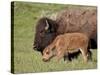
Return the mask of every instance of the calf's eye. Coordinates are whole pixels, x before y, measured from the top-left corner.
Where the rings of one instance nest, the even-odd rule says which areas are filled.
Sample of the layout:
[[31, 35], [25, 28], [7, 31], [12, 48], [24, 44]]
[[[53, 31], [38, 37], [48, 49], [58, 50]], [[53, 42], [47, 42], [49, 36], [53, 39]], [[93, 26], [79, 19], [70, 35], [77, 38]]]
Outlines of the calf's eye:
[[50, 54], [50, 52], [46, 52], [46, 54]]

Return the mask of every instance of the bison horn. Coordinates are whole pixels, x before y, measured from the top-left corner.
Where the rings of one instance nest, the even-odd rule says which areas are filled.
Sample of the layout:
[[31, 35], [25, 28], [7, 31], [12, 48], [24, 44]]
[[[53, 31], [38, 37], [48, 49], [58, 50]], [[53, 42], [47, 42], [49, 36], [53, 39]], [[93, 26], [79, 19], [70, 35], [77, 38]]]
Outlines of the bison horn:
[[45, 30], [48, 30], [49, 26], [49, 24], [47, 20], [46, 21], [46, 25]]

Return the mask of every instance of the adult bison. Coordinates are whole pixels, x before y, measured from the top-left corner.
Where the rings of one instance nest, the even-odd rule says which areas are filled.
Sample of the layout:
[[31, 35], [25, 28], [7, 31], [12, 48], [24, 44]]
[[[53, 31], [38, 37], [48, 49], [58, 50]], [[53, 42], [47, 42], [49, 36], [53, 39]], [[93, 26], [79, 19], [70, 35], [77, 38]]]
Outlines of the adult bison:
[[81, 8], [77, 9], [79, 8], [72, 8], [74, 9], [69, 9], [63, 10], [60, 12], [58, 14], [56, 18], [56, 20], [55, 20], [45, 17], [39, 19], [36, 26], [36, 31], [33, 47], [34, 49], [41, 52], [42, 53], [44, 48], [48, 46], [53, 41], [57, 35], [67, 33], [81, 32], [86, 34], [89, 38], [91, 41], [92, 39], [91, 44], [90, 46], [93, 47], [95, 46], [96, 49], [97, 44], [96, 46], [97, 42], [97, 12], [96, 8], [84, 9], [85, 8], [79, 9]]

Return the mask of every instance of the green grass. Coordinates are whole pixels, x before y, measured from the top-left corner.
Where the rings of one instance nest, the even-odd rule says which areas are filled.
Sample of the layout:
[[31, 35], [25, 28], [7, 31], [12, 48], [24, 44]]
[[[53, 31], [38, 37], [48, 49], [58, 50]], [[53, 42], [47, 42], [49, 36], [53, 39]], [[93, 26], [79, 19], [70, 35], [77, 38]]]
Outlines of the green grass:
[[[61, 10], [62, 9], [69, 8], [78, 7], [80, 6], [66, 5], [51, 4], [31, 3], [19, 2], [15, 2], [14, 5], [14, 73], [23, 73], [36, 72], [40, 72], [57, 71], [63, 71], [74, 70], [89, 69], [93, 69], [97, 68], [97, 50], [94, 50], [92, 51], [93, 55], [93, 59], [92, 61], [87, 63], [88, 64], [84, 63], [83, 64], [83, 60], [81, 56], [81, 55], [77, 58], [79, 59], [75, 59], [71, 62], [64, 62], [63, 59], [59, 62], [56, 62], [54, 57], [50, 62], [44, 62], [42, 61], [42, 57], [40, 53], [36, 51], [35, 52], [32, 48], [32, 45], [34, 40], [35, 28], [37, 20], [40, 18], [42, 10], [43, 11], [48, 12], [50, 12], [46, 14], [49, 14], [56, 13], [56, 12]], [[82, 7], [81, 5], [80, 7]]]

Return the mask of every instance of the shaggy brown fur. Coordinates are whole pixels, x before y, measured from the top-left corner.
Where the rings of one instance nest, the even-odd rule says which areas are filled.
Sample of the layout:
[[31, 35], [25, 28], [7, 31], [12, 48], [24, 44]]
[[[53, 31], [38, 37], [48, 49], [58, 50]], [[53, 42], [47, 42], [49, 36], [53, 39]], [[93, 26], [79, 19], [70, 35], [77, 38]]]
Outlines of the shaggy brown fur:
[[[89, 37], [89, 39], [93, 41], [91, 45], [91, 47], [94, 47], [94, 44], [97, 44], [97, 13], [96, 8], [84, 9], [72, 8], [74, 9], [66, 9], [58, 13], [58, 15], [55, 21], [47, 18], [45, 17], [42, 18], [37, 22], [36, 31], [34, 42], [33, 48], [34, 46], [35, 50], [43, 52], [44, 48], [48, 46], [55, 38], [57, 36], [61, 34], [67, 33], [80, 32], [84, 33], [85, 34]], [[45, 30], [46, 25], [47, 27], [46, 21], [47, 21], [49, 26], [47, 30]], [[96, 46], [95, 48], [97, 48]]]
[[[96, 9], [90, 9], [92, 10], [83, 9], [85, 10], [81, 9], [80, 10], [78, 9], [66, 9], [68, 10], [61, 11], [60, 14], [58, 14], [56, 21], [59, 26], [57, 30], [58, 35], [59, 34], [68, 33], [72, 32], [70, 33], [75, 32], [81, 32], [85, 33], [88, 37], [94, 38], [96, 35], [97, 31], [97, 16]], [[94, 34], [94, 37], [93, 36]]]
[[53, 42], [43, 50], [43, 61], [48, 61], [52, 56], [56, 56], [58, 61], [59, 60], [63, 57], [65, 57], [63, 56], [69, 53], [72, 53], [80, 51], [82, 54], [84, 61], [85, 62], [87, 62], [88, 58], [88, 48], [87, 50], [89, 40], [87, 36], [85, 34], [81, 33], [68, 33], [61, 35], [57, 36]]

